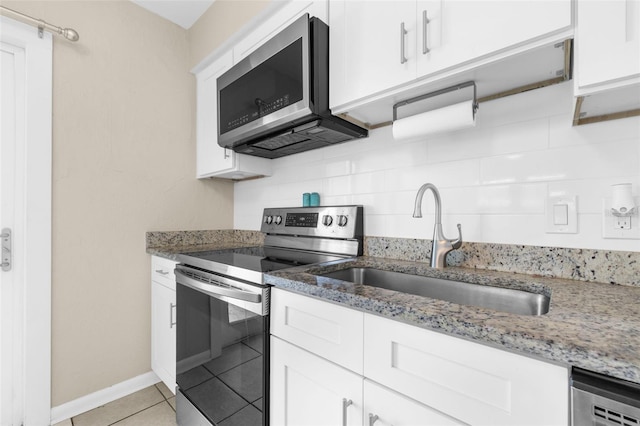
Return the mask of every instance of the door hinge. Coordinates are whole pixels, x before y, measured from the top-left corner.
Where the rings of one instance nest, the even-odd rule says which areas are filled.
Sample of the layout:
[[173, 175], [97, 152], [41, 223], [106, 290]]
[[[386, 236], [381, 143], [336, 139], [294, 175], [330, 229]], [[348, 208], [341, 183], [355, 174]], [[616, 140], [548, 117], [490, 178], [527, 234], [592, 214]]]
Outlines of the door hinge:
[[3, 271], [10, 271], [12, 266], [11, 250], [12, 240], [11, 229], [7, 228], [3, 228], [0, 234], [1, 243], [2, 251], [2, 261], [1, 265]]

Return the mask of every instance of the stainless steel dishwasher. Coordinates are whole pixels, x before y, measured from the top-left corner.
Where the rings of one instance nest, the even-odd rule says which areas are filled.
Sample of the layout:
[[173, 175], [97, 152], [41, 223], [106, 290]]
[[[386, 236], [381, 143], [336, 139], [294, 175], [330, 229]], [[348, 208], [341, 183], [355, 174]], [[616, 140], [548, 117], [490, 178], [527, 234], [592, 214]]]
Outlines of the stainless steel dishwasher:
[[640, 426], [640, 385], [630, 382], [577, 368], [573, 368], [572, 375], [572, 426]]

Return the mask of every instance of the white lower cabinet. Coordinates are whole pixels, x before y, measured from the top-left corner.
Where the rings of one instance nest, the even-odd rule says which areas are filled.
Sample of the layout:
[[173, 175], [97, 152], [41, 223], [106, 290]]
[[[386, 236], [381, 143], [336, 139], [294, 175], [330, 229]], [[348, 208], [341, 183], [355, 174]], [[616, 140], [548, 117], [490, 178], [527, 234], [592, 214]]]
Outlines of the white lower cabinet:
[[157, 256], [152, 256], [151, 306], [151, 324], [152, 332], [151, 363], [152, 369], [171, 391], [175, 393], [176, 381], [176, 294], [174, 268], [177, 263]]
[[367, 379], [364, 379], [364, 421], [366, 426], [415, 426], [419, 425], [428, 426], [432, 425], [445, 426], [461, 426], [465, 424], [458, 421], [429, 407], [412, 400], [400, 394]]
[[[272, 292], [271, 363], [271, 425], [348, 425], [355, 426], [476, 425], [569, 425], [569, 372], [567, 367], [559, 366], [351, 309], [327, 302], [274, 288]], [[346, 347], [335, 343], [350, 340], [362, 345], [363, 351], [355, 349], [363, 364], [355, 363], [355, 371], [340, 360], [351, 358], [343, 353]], [[312, 335], [325, 337], [309, 339], [305, 324], [314, 319], [318, 322], [314, 326], [311, 322]], [[360, 327], [361, 338], [353, 336], [353, 331], [343, 334], [342, 330], [351, 330]], [[302, 313], [306, 314], [305, 321], [291, 319]], [[283, 321], [288, 321], [289, 327], [282, 327]]]
[[567, 368], [540, 361], [534, 359], [368, 314], [365, 314], [364, 341], [364, 376], [470, 425], [547, 425], [567, 425], [569, 417], [569, 372]]
[[296, 426], [311, 425], [362, 425], [362, 377], [348, 370], [286, 342], [271, 336], [271, 365], [270, 380], [271, 384], [270, 405], [270, 422], [271, 426], [282, 425]]

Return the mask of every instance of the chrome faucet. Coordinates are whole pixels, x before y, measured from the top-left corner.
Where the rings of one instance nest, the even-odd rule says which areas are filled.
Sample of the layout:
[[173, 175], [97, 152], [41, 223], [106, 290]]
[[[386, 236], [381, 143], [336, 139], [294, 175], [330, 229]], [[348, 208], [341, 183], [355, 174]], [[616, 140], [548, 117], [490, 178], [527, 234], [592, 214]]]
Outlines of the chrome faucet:
[[457, 224], [459, 235], [457, 239], [453, 240], [449, 240], [444, 236], [441, 221], [441, 200], [439, 192], [435, 185], [427, 183], [420, 187], [416, 197], [413, 218], [422, 218], [421, 208], [423, 196], [426, 190], [430, 189], [433, 193], [435, 200], [435, 221], [430, 264], [432, 268], [444, 268], [446, 265], [446, 254], [451, 250], [460, 248], [462, 244], [461, 225]]

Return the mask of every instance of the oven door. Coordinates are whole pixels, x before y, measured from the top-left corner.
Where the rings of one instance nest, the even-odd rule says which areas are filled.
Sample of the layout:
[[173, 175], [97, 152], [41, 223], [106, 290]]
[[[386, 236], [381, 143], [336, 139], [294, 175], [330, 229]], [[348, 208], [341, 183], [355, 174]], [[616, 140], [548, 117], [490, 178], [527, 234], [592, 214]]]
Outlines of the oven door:
[[202, 271], [179, 264], [175, 270], [177, 286], [177, 338], [176, 360], [177, 386], [177, 420], [179, 425], [236, 424], [251, 426], [265, 426], [268, 422], [268, 347], [268, 307], [269, 291], [268, 287], [253, 285]]

